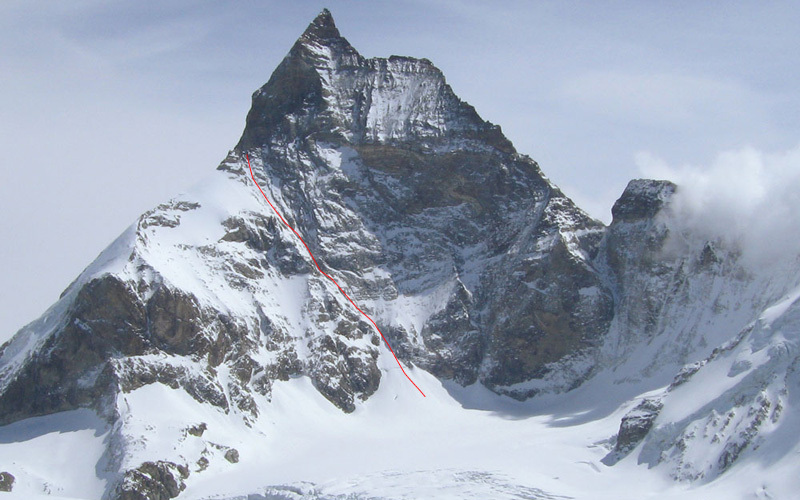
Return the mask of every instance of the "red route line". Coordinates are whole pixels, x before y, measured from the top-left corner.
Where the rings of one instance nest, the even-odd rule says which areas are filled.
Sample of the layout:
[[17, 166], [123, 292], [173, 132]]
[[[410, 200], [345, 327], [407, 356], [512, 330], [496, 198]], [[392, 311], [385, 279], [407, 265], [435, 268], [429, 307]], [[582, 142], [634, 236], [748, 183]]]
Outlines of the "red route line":
[[340, 291], [357, 310], [373, 325], [375, 329], [380, 335], [387, 347], [394, 357], [402, 372], [415, 388], [421, 393], [423, 397], [426, 397], [424, 393], [410, 377], [405, 371], [387, 340], [380, 330], [375, 321], [359, 308], [356, 304], [335, 280], [329, 275], [322, 270], [315, 258], [309, 247], [300, 235], [282, 216], [266, 195], [256, 180], [253, 173], [252, 167], [250, 163], [249, 155], [245, 154], [250, 172], [254, 183], [270, 206], [280, 219], [296, 236], [302, 242], [312, 259], [319, 272], [335, 284]]

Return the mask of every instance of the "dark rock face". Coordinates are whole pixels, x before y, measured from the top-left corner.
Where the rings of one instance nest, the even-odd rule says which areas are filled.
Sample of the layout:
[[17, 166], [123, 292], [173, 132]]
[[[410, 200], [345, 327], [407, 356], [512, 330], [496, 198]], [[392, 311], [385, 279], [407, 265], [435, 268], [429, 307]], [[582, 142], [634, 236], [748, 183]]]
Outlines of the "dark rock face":
[[[674, 297], [676, 287], [685, 281], [685, 272], [682, 263], [665, 256], [664, 247], [670, 235], [668, 227], [659, 221], [658, 215], [662, 209], [667, 206], [676, 189], [675, 185], [666, 181], [636, 180], [630, 182], [620, 199], [616, 202], [612, 211], [614, 219], [605, 233], [595, 264], [598, 268], [605, 269], [615, 298], [614, 317], [618, 330], [647, 339], [654, 337], [659, 330], [659, 320], [664, 305], [670, 297]], [[621, 359], [626, 353], [620, 349], [614, 354]], [[637, 342], [625, 342], [633, 346]]]
[[234, 448], [230, 448], [224, 453], [224, 457], [228, 462], [233, 463], [238, 463], [239, 461], [239, 451]]
[[626, 454], [642, 441], [652, 427], [654, 422], [663, 406], [660, 401], [649, 399], [645, 399], [625, 416], [622, 419], [617, 437], [615, 448], [615, 452], [622, 455]]
[[670, 199], [675, 193], [677, 186], [671, 182], [646, 179], [631, 180], [622, 195], [615, 203], [612, 208], [612, 215], [615, 221], [622, 222], [632, 222], [647, 219], [652, 219], [661, 209], [666, 201]]
[[22, 369], [0, 395], [0, 425], [23, 418], [83, 407], [90, 407], [101, 401], [110, 389], [111, 381], [105, 364], [112, 354], [135, 355], [143, 353], [148, 342], [144, 336], [146, 315], [134, 293], [126, 284], [111, 275], [87, 284], [78, 293], [67, 321], [57, 336], [51, 336]]
[[[185, 366], [171, 364], [168, 358], [154, 359], [151, 355], [207, 355], [212, 362], [220, 344], [224, 345], [225, 357], [247, 346], [246, 331], [237, 324], [220, 320], [215, 313], [202, 310], [191, 297], [163, 285], [154, 286], [145, 300], [143, 290], [137, 290], [113, 275], [107, 275], [83, 285], [73, 302], [65, 325], [58, 334], [47, 339], [42, 348], [33, 355], [0, 394], [0, 423], [8, 423], [21, 418], [90, 406], [111, 419], [106, 403], [120, 391], [127, 392], [148, 384], [159, 382], [174, 388], [182, 388], [199, 401], [209, 402], [222, 408], [228, 408], [228, 402], [209, 371], [203, 377], [187, 370]], [[200, 334], [201, 324], [203, 330], [217, 332], [216, 340]], [[248, 359], [239, 357], [236, 362], [243, 363]]]
[[[517, 154], [498, 127], [482, 120], [472, 107], [457, 98], [440, 73], [429, 61], [408, 58], [364, 59], [342, 38], [325, 12], [312, 23], [265, 86], [255, 93], [244, 133], [237, 149], [266, 166], [258, 173], [264, 183], [280, 184], [290, 222], [296, 225], [326, 269], [346, 273], [347, 286], [366, 295], [421, 294], [450, 281], [454, 289], [418, 333], [396, 325], [387, 325], [393, 347], [406, 361], [414, 361], [439, 376], [467, 384], [477, 381], [523, 399], [534, 392], [503, 388], [549, 373], [549, 365], [573, 353], [593, 350], [607, 328], [612, 312], [611, 294], [589, 262], [596, 251], [604, 226], [588, 217], [543, 178], [536, 162]], [[329, 363], [314, 383], [331, 400], [340, 401], [351, 391], [345, 386], [330, 387], [322, 381], [341, 371]], [[359, 371], [366, 396], [376, 387], [374, 365], [352, 366], [347, 368]], [[392, 282], [387, 285], [358, 278], [374, 267], [388, 271]], [[350, 167], [333, 170], [323, 151], [343, 151]], [[349, 213], [350, 217], [326, 226], [308, 214]], [[336, 244], [344, 233], [349, 233], [348, 250]], [[415, 333], [421, 336], [424, 346], [409, 343]], [[327, 193], [324, 197], [311, 196], [309, 190]], [[231, 172], [231, 161], [219, 167]], [[337, 404], [349, 411], [353, 403]]]
[[604, 464], [611, 466], [627, 456], [642, 442], [646, 439], [663, 407], [662, 400], [655, 398], [646, 398], [624, 416], [621, 421], [618, 433], [615, 438], [614, 448], [601, 460]]
[[190, 427], [186, 430], [187, 434], [197, 437], [201, 437], [207, 429], [207, 424], [204, 422]]
[[137, 468], [126, 472], [114, 495], [115, 500], [167, 500], [177, 497], [186, 487], [183, 480], [189, 477], [189, 471], [186, 466], [164, 461], [146, 462]]
[[470, 316], [474, 305], [471, 295], [461, 282], [458, 282], [454, 293], [444, 309], [432, 316], [425, 325], [422, 334], [426, 347], [437, 355], [433, 357], [428, 357], [425, 361], [430, 370], [445, 378], [453, 379], [465, 385], [474, 382], [477, 378], [477, 370], [486, 351], [486, 343]]
[[734, 318], [741, 322], [734, 328], [741, 328], [751, 320], [764, 297], [754, 297], [747, 290], [748, 274], [742, 267], [736, 249], [725, 248], [692, 232], [678, 220], [671, 207], [679, 194], [677, 186], [667, 181], [635, 180], [630, 182], [624, 193], [614, 206], [614, 220], [605, 232], [594, 266], [606, 275], [614, 297], [614, 314], [602, 355], [608, 367], [634, 360], [630, 357], [637, 345], [649, 344], [649, 360], [640, 359], [637, 377], [649, 377], [666, 368], [661, 377], [672, 377], [675, 367], [693, 363], [706, 357], [724, 338], [714, 339], [712, 323], [718, 322], [722, 325], [718, 331], [728, 328]]
[[166, 287], [159, 287], [147, 303], [147, 316], [150, 341], [158, 349], [179, 355], [184, 355], [199, 351], [207, 351], [206, 339], [199, 334], [203, 326], [199, 321], [199, 307], [195, 299]]
[[0, 492], [10, 492], [13, 490], [13, 486], [15, 481], [15, 477], [11, 474], [7, 472], [0, 472]]
[[[593, 226], [578, 222], [576, 228], [559, 226], [551, 218], [562, 217], [552, 206], [561, 200], [551, 200], [529, 246], [534, 247], [543, 240], [553, 241], [547, 252], [532, 252], [525, 256], [509, 255], [491, 276], [487, 288], [490, 307], [487, 317], [491, 333], [489, 351], [494, 362], [485, 380], [487, 386], [508, 386], [535, 378], [543, 378], [553, 369], [549, 365], [571, 355], [590, 352], [599, 345], [613, 315], [613, 301], [607, 287], [587, 260], [594, 248], [591, 241], [581, 241], [569, 233], [582, 229], [591, 237]], [[534, 395], [536, 391], [511, 389], [499, 391], [521, 399]], [[510, 268], [519, 280], [510, 279], [503, 271]], [[570, 382], [576, 385], [582, 381], [577, 379]]]

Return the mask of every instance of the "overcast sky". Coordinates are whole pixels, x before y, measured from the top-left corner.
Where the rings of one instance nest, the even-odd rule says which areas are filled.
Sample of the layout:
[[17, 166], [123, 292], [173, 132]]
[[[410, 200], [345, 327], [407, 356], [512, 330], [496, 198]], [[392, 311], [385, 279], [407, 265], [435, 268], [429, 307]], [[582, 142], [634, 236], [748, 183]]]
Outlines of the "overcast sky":
[[641, 176], [642, 157], [672, 165], [711, 165], [719, 152], [750, 147], [767, 153], [791, 150], [800, 143], [800, 10], [795, 2], [561, 2], [461, 0], [327, 1], [68, 1], [3, 0], [0, 4], [0, 272], [0, 342], [43, 312], [91, 260], [142, 212], [188, 188], [213, 170], [240, 137], [252, 92], [263, 84], [306, 26], [324, 6], [330, 9], [341, 32], [365, 57], [403, 55], [429, 58], [441, 69], [458, 96], [474, 105], [482, 117], [502, 126], [519, 151], [536, 159], [549, 177], [593, 216], [609, 222], [611, 206], [630, 178]]

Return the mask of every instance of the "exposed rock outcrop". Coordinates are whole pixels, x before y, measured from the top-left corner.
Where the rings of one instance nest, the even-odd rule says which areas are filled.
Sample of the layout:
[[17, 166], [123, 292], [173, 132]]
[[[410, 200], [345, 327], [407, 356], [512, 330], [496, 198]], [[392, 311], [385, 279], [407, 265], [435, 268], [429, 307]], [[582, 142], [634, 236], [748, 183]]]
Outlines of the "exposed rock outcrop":
[[185, 488], [184, 480], [189, 477], [189, 471], [186, 466], [164, 461], [146, 462], [137, 468], [126, 472], [114, 495], [114, 500], [169, 500], [178, 496]]
[[5, 472], [0, 472], [0, 492], [12, 492], [15, 481], [15, 477], [11, 473]]

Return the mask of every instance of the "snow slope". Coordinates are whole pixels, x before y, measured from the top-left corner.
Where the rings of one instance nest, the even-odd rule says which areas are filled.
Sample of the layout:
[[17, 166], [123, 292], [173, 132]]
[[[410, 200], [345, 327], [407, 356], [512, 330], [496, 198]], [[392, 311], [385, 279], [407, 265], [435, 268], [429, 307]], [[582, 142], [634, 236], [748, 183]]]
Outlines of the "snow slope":
[[[125, 426], [138, 440], [126, 453], [132, 462], [152, 455], [154, 445], [162, 456], [186, 461], [197, 471], [200, 458], [222, 453], [231, 446], [239, 451], [239, 463], [213, 462], [205, 474], [191, 474], [181, 498], [194, 499], [217, 498], [376, 498], [385, 499], [418, 498], [539, 498], [614, 499], [668, 498], [791, 498], [800, 481], [792, 471], [798, 449], [796, 437], [780, 449], [770, 446], [736, 465], [723, 480], [707, 484], [674, 482], [664, 466], [650, 470], [631, 458], [610, 466], [603, 463], [619, 420], [632, 403], [609, 409], [606, 415], [590, 415], [592, 408], [602, 407], [601, 400], [625, 397], [612, 392], [598, 393], [590, 384], [556, 400], [521, 403], [489, 392], [479, 386], [446, 388], [439, 380], [417, 369], [411, 374], [428, 388], [428, 399], [419, 398], [394, 366], [381, 366], [384, 373], [379, 391], [352, 414], [344, 414], [323, 398], [305, 376], [275, 385], [271, 404], [263, 400], [261, 416], [249, 426], [235, 415], [225, 415], [211, 405], [198, 402], [183, 393], [155, 383], [125, 395]], [[4, 428], [3, 461], [20, 482], [17, 493], [26, 497], [46, 491], [76, 498], [99, 498], [97, 485], [84, 479], [93, 475], [93, 461], [100, 458], [105, 431], [86, 413], [75, 422], [60, 424], [74, 429], [57, 434], [42, 431], [59, 423], [26, 422], [25, 427], [41, 429], [31, 433], [15, 433], [18, 443], [6, 443], [12, 426]], [[186, 433], [186, 421], [208, 425], [201, 437]], [[451, 393], [470, 406], [491, 407], [495, 410], [466, 409]], [[90, 439], [98, 442], [94, 454], [86, 447]], [[74, 460], [75, 449], [80, 450], [81, 460]], [[52, 457], [42, 464], [42, 456]]]

